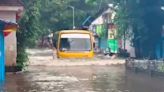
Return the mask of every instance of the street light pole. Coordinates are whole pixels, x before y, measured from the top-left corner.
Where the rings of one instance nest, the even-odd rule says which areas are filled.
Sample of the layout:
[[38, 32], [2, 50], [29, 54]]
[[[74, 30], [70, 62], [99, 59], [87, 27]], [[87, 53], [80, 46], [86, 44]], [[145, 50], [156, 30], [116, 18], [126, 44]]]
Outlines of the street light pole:
[[69, 6], [73, 11], [73, 29], [75, 29], [75, 8], [73, 6]]

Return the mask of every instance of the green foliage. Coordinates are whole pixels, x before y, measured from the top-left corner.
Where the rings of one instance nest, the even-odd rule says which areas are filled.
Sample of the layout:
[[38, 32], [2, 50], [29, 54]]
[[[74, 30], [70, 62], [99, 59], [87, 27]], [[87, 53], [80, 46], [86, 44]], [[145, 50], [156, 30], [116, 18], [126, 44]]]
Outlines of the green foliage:
[[85, 3], [92, 5], [97, 5], [97, 4], [96, 0], [85, 0]]
[[40, 15], [38, 5], [39, 7], [39, 1], [37, 0], [31, 0], [31, 2], [29, 2], [25, 3], [25, 11], [24, 15], [20, 21], [19, 22], [20, 29], [19, 30], [17, 33], [18, 41], [18, 45], [22, 45], [23, 47], [30, 46], [32, 45], [30, 44], [34, 44], [34, 40], [36, 40], [41, 32], [40, 28], [39, 28], [40, 26], [39, 21], [40, 23], [39, 19]]
[[24, 0], [25, 8], [26, 9], [24, 13], [24, 15], [20, 21], [19, 22], [20, 29], [18, 30], [17, 35], [17, 50], [18, 48], [17, 53], [18, 53], [17, 58], [17, 65], [23, 68], [25, 65], [26, 67], [26, 63], [28, 60], [27, 54], [26, 52], [26, 48], [30, 46], [35, 45], [35, 42], [40, 33], [41, 33], [39, 27], [40, 27], [39, 22], [39, 17], [40, 15], [38, 5], [39, 7], [39, 1], [37, 0], [32, 0], [29, 2], [25, 0]]
[[25, 61], [28, 61], [28, 55], [24, 48], [22, 48], [18, 47], [19, 50], [17, 54], [18, 58], [17, 56], [17, 66], [21, 68], [22, 69], [26, 67], [27, 66], [27, 62]]
[[125, 33], [130, 33], [129, 26], [133, 28], [133, 30], [131, 30], [133, 34], [134, 38], [132, 41], [135, 47], [139, 52], [140, 50], [139, 54], [143, 53], [142, 54], [141, 56], [155, 58], [154, 56], [156, 44], [159, 43], [161, 35], [162, 27], [162, 26], [164, 23], [164, 13], [161, 9], [161, 5], [163, 1], [163, 0], [124, 0], [114, 0], [117, 7], [116, 13], [117, 11], [115, 22], [117, 24], [119, 32], [121, 36]]

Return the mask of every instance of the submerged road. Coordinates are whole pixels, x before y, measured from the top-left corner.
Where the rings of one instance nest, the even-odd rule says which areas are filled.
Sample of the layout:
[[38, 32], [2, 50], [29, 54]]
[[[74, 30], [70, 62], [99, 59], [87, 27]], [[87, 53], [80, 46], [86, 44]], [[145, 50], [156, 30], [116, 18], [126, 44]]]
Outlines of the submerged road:
[[97, 58], [90, 61], [91, 60], [73, 60], [75, 61], [69, 60], [61, 60], [53, 59], [51, 50], [38, 50], [34, 49], [32, 50], [28, 50], [30, 62], [29, 63], [29, 67], [24, 71], [20, 73], [12, 74], [6, 74], [6, 79], [5, 83], [0, 85], [0, 92], [164, 92], [164, 78], [159, 78], [155, 77], [151, 78], [150, 76], [142, 74], [136, 74], [132, 72], [127, 72], [124, 67], [124, 65], [120, 65], [120, 64], [124, 64], [124, 60], [111, 60], [107, 58]]
[[78, 66], [58, 67], [46, 66], [48, 67], [42, 66], [31, 66], [25, 71], [21, 73], [13, 74], [7, 74], [7, 77], [6, 82], [2, 87], [4, 91], [0, 91], [1, 92], [164, 92], [164, 79], [162, 78], [152, 78], [148, 76], [141, 74], [137, 74], [130, 72], [125, 71], [124, 66], [119, 65], [117, 66]]

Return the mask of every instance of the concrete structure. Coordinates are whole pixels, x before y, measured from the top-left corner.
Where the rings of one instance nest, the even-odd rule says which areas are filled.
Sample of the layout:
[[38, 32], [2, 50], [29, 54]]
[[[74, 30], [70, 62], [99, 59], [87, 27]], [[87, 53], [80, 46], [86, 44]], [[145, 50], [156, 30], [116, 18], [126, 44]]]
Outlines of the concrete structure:
[[13, 31], [15, 30], [13, 29], [17, 29], [17, 24], [13, 23], [0, 20], [0, 83], [4, 81], [5, 79], [5, 58], [6, 60], [5, 55], [6, 55], [5, 52], [5, 46], [6, 48], [5, 43], [5, 37], [11, 33]]
[[[20, 14], [23, 10], [23, 8], [22, 4], [20, 0], [1, 0], [0, 3], [0, 20], [6, 21], [14, 23], [16, 23], [17, 19], [18, 19]], [[5, 38], [5, 51], [6, 59], [5, 57], [6, 62], [6, 66], [14, 66], [16, 65], [17, 49], [16, 36], [16, 32], [13, 32], [11, 33], [7, 36]]]

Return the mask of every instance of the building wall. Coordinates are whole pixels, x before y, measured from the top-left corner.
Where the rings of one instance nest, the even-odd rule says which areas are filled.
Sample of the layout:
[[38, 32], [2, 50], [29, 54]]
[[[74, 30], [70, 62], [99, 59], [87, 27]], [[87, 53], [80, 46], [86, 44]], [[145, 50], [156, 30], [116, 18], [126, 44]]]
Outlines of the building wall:
[[[6, 57], [6, 66], [11, 66], [16, 65], [16, 61], [17, 51], [16, 36], [16, 32], [13, 32], [6, 37], [5, 38], [5, 43], [6, 47], [5, 45]], [[11, 22], [14, 22], [15, 24], [16, 20], [16, 12], [8, 11], [0, 11], [0, 19], [3, 20]]]
[[107, 43], [107, 38], [103, 37], [105, 38], [100, 38], [99, 41], [99, 48], [102, 50], [106, 50], [107, 46], [108, 48]]
[[[131, 41], [130, 40], [126, 40], [125, 43], [125, 48], [130, 55], [130, 57], [134, 57], [132, 58], [136, 57], [135, 53], [135, 49], [132, 45], [131, 47]], [[123, 44], [124, 46], [124, 43]]]

